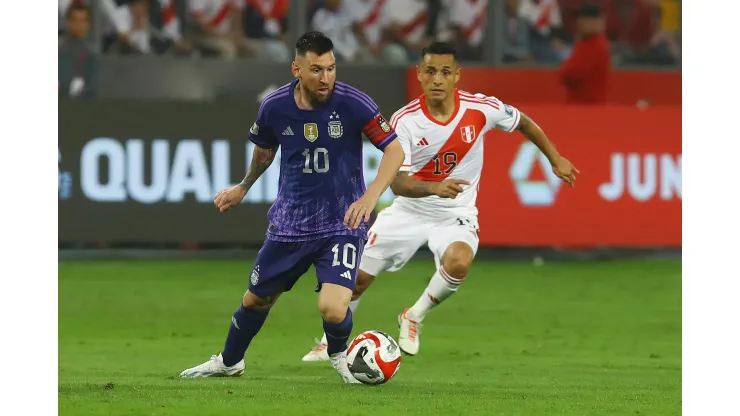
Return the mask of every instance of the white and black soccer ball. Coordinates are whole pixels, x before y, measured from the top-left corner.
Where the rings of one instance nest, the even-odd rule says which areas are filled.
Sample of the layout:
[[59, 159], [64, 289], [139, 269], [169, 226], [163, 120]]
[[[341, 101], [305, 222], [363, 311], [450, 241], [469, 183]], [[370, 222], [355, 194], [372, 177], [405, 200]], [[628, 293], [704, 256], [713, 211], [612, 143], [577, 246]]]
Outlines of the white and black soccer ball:
[[365, 384], [382, 384], [394, 377], [400, 367], [401, 359], [401, 350], [396, 341], [389, 335], [380, 331], [366, 331], [354, 338], [347, 351], [347, 358], [349, 369], [356, 379]]

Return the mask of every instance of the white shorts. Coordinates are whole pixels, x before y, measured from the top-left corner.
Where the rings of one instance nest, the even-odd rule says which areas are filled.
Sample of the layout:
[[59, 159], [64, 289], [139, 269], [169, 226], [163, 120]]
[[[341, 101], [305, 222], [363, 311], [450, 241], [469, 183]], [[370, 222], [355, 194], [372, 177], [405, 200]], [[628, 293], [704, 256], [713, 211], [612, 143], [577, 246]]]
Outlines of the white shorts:
[[368, 232], [368, 241], [365, 245], [359, 268], [374, 277], [386, 270], [393, 272], [402, 268], [422, 245], [426, 244], [435, 256], [435, 261], [438, 268], [444, 251], [454, 242], [463, 242], [469, 245], [475, 254], [479, 245], [478, 232], [479, 228], [477, 218], [465, 216], [452, 216], [441, 219], [437, 218], [431, 219], [417, 213], [412, 213], [392, 206], [379, 213], [375, 222]]

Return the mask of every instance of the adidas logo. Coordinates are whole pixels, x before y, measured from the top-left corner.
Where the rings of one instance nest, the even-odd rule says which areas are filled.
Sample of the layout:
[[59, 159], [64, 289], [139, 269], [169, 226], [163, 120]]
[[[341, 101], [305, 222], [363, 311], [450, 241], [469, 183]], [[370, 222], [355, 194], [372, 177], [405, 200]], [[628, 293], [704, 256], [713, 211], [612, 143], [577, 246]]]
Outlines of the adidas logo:
[[342, 273], [341, 276], [349, 280], [352, 280], [352, 276], [350, 272], [348, 271], [346, 271]]
[[419, 142], [416, 143], [416, 146], [425, 146], [429, 145], [429, 144], [426, 138], [422, 138]]
[[294, 134], [290, 126], [289, 126], [283, 131], [282, 135], [286, 136], [290, 136], [294, 135]]

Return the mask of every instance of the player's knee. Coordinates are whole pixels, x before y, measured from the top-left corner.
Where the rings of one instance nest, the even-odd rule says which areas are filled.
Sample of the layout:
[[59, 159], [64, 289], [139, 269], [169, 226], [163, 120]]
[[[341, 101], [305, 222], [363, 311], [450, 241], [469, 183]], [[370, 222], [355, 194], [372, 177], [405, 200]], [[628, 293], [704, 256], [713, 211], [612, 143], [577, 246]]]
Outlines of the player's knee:
[[274, 304], [278, 298], [279, 294], [275, 295], [259, 296], [247, 290], [242, 299], [242, 304], [245, 308], [252, 309], [257, 309], [261, 310], [270, 309]]
[[341, 323], [345, 318], [347, 314], [348, 308], [348, 304], [344, 305], [339, 302], [335, 302], [333, 303], [329, 303], [321, 304], [320, 302], [319, 309], [323, 318], [326, 322], [334, 324]]
[[472, 250], [468, 248], [469, 249], [461, 249], [455, 250], [444, 258], [443, 262], [443, 266], [446, 272], [453, 277], [460, 279], [464, 278], [468, 273], [473, 261], [474, 256]]

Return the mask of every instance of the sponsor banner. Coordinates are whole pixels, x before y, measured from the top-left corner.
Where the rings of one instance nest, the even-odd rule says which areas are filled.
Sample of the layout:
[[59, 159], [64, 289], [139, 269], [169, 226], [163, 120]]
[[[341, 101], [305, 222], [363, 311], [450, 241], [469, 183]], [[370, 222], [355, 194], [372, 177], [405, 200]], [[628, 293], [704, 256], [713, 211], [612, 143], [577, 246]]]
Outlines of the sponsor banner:
[[[77, 102], [59, 102], [59, 240], [66, 243], [99, 241], [147, 243], [192, 241], [226, 243], [253, 243], [262, 241], [267, 227], [267, 211], [277, 195], [280, 158], [279, 152], [272, 165], [253, 186], [242, 204], [226, 213], [219, 213], [213, 204], [213, 198], [218, 191], [241, 181], [249, 164], [254, 146], [246, 137], [260, 104], [238, 103], [202, 104], [165, 102], [103, 101], [81, 101]], [[364, 154], [365, 178], [368, 183], [374, 179], [382, 153], [366, 141]], [[389, 190], [380, 201], [388, 204], [393, 197]]]
[[[481, 93], [498, 98], [505, 102], [513, 105], [532, 104], [557, 104], [565, 102], [565, 90], [560, 80], [558, 71], [551, 69], [516, 69], [472, 67], [462, 69], [460, 82], [457, 87], [472, 93]], [[639, 102], [648, 103], [652, 105], [681, 105], [682, 99], [681, 73], [677, 71], [635, 71], [621, 70], [612, 72], [608, 83], [607, 104], [627, 104], [634, 105]], [[410, 102], [423, 93], [417, 77], [416, 68], [408, 68], [406, 73], [407, 85], [407, 98]]]
[[484, 170], [478, 202], [481, 230], [480, 236], [482, 245], [511, 246], [681, 246], [682, 186], [681, 107], [656, 107], [641, 111], [632, 106], [586, 107], [538, 106], [522, 106], [521, 110], [529, 115], [542, 127], [564, 156], [581, 171], [574, 189], [554, 176], [549, 163], [541, 152], [518, 133], [491, 133], [486, 137]]

